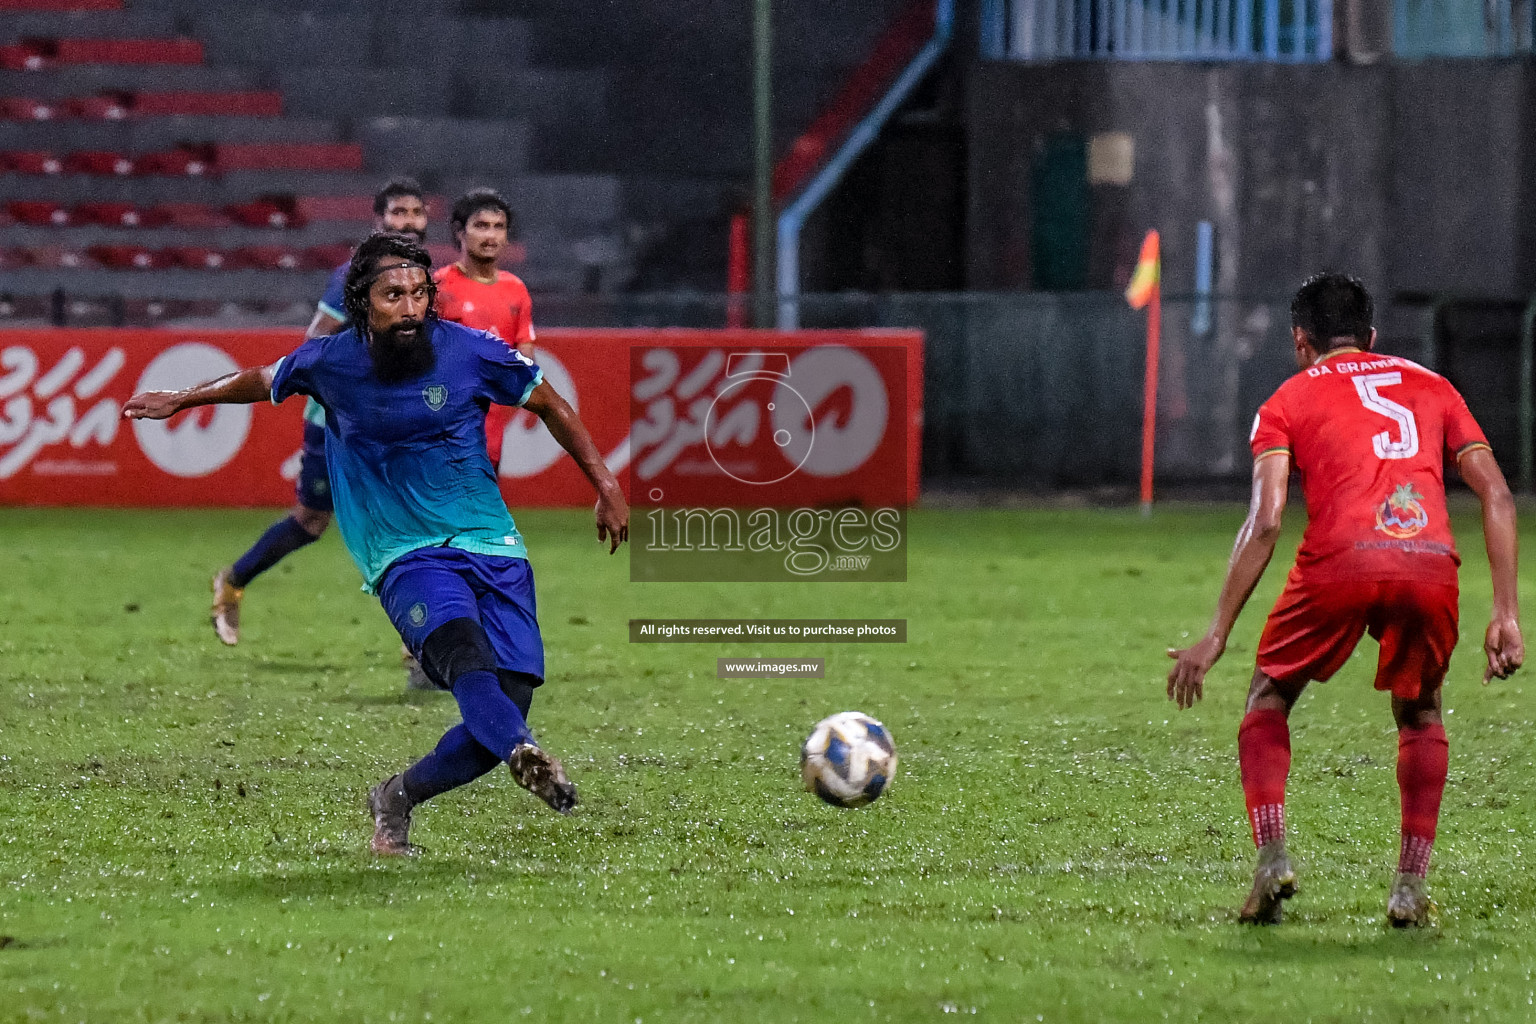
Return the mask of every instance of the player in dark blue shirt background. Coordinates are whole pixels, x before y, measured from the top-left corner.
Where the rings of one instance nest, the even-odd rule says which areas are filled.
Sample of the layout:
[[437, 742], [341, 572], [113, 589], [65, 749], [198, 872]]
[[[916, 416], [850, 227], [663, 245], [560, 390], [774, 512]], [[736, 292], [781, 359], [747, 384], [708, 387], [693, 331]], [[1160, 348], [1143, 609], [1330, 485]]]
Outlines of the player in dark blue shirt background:
[[577, 793], [558, 760], [535, 745], [526, 721], [534, 689], [543, 682], [543, 650], [526, 547], [501, 497], [485, 445], [484, 420], [488, 403], [522, 406], [535, 413], [582, 469], [598, 493], [595, 528], [612, 553], [627, 536], [629, 510], [621, 490], [574, 411], [545, 381], [539, 367], [492, 335], [436, 318], [429, 256], [415, 240], [401, 234], [375, 234], [360, 246], [348, 269], [345, 304], [354, 324], [335, 335], [313, 338], [273, 366], [244, 370], [184, 391], [136, 394], [125, 407], [126, 417], [163, 419], [191, 406], [311, 396], [325, 409], [326, 452], [335, 510], [349, 552], [406, 643], [434, 682], [452, 691], [464, 720], [446, 733], [434, 751], [369, 792], [375, 827], [372, 848], [380, 854], [407, 854], [411, 811], [418, 803], [477, 778], [506, 760], [516, 781], [563, 814], [575, 807]]
[[[324, 451], [324, 415], [319, 405], [312, 400], [306, 404], [303, 439], [294, 506], [231, 565], [218, 570], [214, 576], [211, 620], [217, 637], [228, 646], [238, 644], [240, 610], [245, 586], [292, 552], [317, 540], [329, 526], [334, 511]], [[374, 229], [406, 233], [424, 241], [427, 227], [427, 211], [422, 188], [414, 179], [401, 177], [388, 181], [374, 197]], [[304, 337], [311, 338], [333, 334], [345, 328], [350, 318], [345, 308], [344, 286], [349, 262], [335, 268]], [[424, 679], [414, 672], [411, 679]]]

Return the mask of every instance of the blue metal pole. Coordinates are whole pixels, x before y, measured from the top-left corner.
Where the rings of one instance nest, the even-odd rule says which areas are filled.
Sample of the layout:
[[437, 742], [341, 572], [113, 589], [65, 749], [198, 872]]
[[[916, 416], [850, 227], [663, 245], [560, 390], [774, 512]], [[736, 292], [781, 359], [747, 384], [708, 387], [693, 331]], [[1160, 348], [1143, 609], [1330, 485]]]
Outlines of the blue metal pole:
[[934, 35], [899, 76], [891, 88], [855, 128], [839, 149], [799, 196], [780, 215], [777, 226], [777, 257], [778, 325], [780, 329], [795, 329], [798, 325], [800, 283], [799, 262], [799, 244], [804, 222], [841, 179], [856, 159], [874, 140], [884, 125], [938, 61], [952, 38], [955, 14], [955, 0], [937, 0]]
[[1212, 221], [1202, 220], [1197, 225], [1195, 286], [1196, 300], [1191, 321], [1191, 333], [1197, 337], [1203, 337], [1209, 334], [1212, 326], [1211, 297], [1213, 286], [1214, 238], [1214, 227]]
[[1007, 13], [1005, 0], [981, 0], [979, 13], [980, 27], [979, 49], [983, 56], [992, 59], [1001, 59], [1006, 56], [1006, 23]]
[[756, 326], [765, 327], [770, 318], [774, 278], [771, 264], [774, 253], [774, 244], [769, 232], [774, 219], [771, 189], [772, 167], [772, 29], [770, 0], [755, 0], [753, 33], [754, 173], [753, 249], [754, 315]]

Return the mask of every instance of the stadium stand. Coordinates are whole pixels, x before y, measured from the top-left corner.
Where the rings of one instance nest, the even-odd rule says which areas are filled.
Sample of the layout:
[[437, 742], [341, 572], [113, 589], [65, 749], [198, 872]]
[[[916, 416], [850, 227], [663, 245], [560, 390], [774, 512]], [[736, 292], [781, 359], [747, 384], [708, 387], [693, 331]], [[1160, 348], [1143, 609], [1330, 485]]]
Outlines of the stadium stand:
[[[202, 3], [189, 0], [0, 0], [0, 210], [0, 249], [9, 268], [0, 318], [69, 313], [78, 304], [113, 315], [245, 315], [252, 309], [295, 309], [320, 293], [324, 273], [369, 226], [372, 190], [388, 174], [413, 173], [434, 193], [432, 243], [448, 255], [444, 199], [481, 183], [500, 188], [516, 206], [528, 260], [517, 269], [537, 294], [622, 289], [656, 239], [705, 220], [709, 230], [686, 236], [713, 250], [706, 264], [724, 268], [724, 222], [749, 162], [744, 69], [748, 23], [723, 0], [707, 0], [712, 16], [681, 20], [660, 0], [615, 6], [590, 0], [560, 6], [467, 0]], [[786, 142], [804, 128], [875, 41], [902, 0], [872, 0], [828, 27], [825, 13], [784, 24], [781, 133]], [[718, 288], [715, 281], [668, 281], [651, 273], [645, 281]]]
[[113, 11], [122, 9], [123, 0], [0, 0], [0, 13], [48, 11]]

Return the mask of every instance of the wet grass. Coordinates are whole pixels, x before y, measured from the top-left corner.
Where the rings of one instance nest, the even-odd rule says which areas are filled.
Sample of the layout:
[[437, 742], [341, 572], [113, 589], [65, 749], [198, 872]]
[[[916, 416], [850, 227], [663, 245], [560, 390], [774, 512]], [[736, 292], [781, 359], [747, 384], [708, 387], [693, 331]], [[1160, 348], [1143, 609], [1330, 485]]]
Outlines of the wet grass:
[[[1163, 647], [1204, 626], [1240, 511], [1231, 507], [1163, 509], [1149, 522], [1124, 511], [926, 511], [913, 516], [910, 583], [898, 585], [631, 586], [623, 559], [602, 557], [581, 514], [527, 514], [552, 676], [537, 698], [532, 722], [581, 787], [584, 805], [570, 820], [551, 815], [498, 772], [417, 812], [419, 859], [381, 864], [366, 856], [365, 787], [427, 749], [456, 717], [451, 698], [402, 694], [397, 641], [332, 536], [250, 587], [242, 646], [224, 650], [204, 624], [207, 576], [267, 524], [268, 513], [0, 513], [0, 1021], [921, 1020], [957, 1014], [1000, 1021], [1529, 1020], [1536, 1014], [1536, 887], [1522, 869], [1532, 833], [1532, 718], [1523, 680], [1478, 687], [1477, 647], [1489, 600], [1475, 520], [1463, 518], [1465, 639], [1447, 689], [1453, 762], [1431, 888], [1441, 907], [1438, 929], [1392, 934], [1381, 919], [1396, 848], [1395, 742], [1385, 699], [1368, 688], [1374, 645], [1297, 710], [1291, 816], [1303, 887], [1285, 927], [1258, 932], [1233, 925], [1252, 856], [1235, 767], [1235, 733], [1254, 640], [1284, 573], [1273, 567], [1199, 709], [1180, 715], [1162, 697]], [[816, 718], [853, 706], [883, 718], [901, 747], [902, 771], [888, 797], [860, 812], [836, 812], [797, 790], [796, 747]], [[907, 645], [628, 645], [628, 617], [898, 616], [910, 622]], [[713, 659], [721, 654], [826, 656], [826, 680], [717, 681]]]

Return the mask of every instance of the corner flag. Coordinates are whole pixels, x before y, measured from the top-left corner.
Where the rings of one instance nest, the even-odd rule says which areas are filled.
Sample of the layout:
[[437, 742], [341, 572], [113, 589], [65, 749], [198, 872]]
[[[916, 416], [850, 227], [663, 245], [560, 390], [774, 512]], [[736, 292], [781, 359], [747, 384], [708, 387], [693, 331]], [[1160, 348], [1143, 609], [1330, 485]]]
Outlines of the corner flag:
[[1141, 310], [1150, 302], [1160, 282], [1160, 234], [1154, 230], [1148, 232], [1142, 244], [1139, 259], [1125, 293], [1125, 298], [1133, 309]]
[[1160, 338], [1160, 239], [1157, 230], [1151, 230], [1145, 237], [1138, 262], [1125, 293], [1126, 299], [1133, 309], [1148, 308], [1144, 394], [1140, 495], [1143, 515], [1150, 514], [1153, 497], [1153, 474]]

